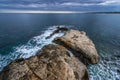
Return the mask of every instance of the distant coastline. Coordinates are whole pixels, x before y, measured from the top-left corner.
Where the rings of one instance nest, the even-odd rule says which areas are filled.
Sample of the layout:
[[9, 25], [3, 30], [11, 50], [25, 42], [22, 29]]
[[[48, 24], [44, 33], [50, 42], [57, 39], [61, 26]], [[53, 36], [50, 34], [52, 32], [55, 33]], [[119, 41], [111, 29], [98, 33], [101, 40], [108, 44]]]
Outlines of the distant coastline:
[[101, 14], [120, 14], [120, 12], [89, 12], [87, 13], [92, 13], [96, 14], [100, 13]]

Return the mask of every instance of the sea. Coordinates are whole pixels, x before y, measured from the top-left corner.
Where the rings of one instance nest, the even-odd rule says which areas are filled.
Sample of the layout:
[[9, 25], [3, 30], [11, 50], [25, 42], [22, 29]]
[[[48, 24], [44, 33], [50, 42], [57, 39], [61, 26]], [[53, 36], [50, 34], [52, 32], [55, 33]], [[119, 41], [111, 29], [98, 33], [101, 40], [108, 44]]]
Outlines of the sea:
[[96, 47], [97, 51], [99, 55], [99, 63], [94, 65], [91, 65], [87, 66], [90, 77], [90, 80], [120, 80], [120, 13], [116, 14], [112, 13], [111, 14], [103, 13], [70, 13], [72, 14], [66, 13], [61, 13], [63, 14], [55, 13], [45, 13], [47, 14], [41, 13], [15, 13], [0, 13], [0, 71], [8, 64], [12, 61], [19, 58], [27, 58], [36, 54], [36, 52], [40, 49], [45, 45], [53, 43], [52, 41], [55, 37], [60, 36], [61, 36], [65, 33], [62, 31], [51, 36], [50, 38], [46, 39], [46, 37], [50, 35], [59, 26], [64, 26], [70, 29], [75, 29], [81, 31], [85, 31], [88, 37], [92, 40]]

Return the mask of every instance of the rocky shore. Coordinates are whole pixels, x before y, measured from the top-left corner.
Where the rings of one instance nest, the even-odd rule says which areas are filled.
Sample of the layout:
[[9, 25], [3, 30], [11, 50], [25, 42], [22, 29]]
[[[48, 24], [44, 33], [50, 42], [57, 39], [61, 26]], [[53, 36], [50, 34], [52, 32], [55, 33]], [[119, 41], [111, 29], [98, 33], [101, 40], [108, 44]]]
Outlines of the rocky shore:
[[[94, 64], [98, 63], [98, 55], [95, 46], [91, 40], [87, 37], [85, 32], [81, 31], [73, 30], [68, 30], [63, 36], [59, 37], [58, 37], [53, 40], [56, 44], [49, 44], [45, 46], [40, 50], [38, 51], [36, 55], [26, 59], [23, 58], [13, 61], [4, 68], [0, 73], [0, 80], [89, 80], [89, 74], [88, 72], [85, 64]], [[70, 51], [72, 52], [74, 56], [70, 56]]]

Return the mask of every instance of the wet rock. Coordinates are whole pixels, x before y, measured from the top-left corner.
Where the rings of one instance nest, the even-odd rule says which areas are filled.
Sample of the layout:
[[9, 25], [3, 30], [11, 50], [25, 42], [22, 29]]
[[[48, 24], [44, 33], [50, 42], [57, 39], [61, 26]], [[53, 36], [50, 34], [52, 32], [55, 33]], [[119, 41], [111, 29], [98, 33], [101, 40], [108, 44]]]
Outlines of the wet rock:
[[58, 37], [54, 39], [54, 42], [64, 46], [73, 51], [75, 56], [80, 57], [80, 60], [81, 58], [83, 62], [91, 63], [92, 64], [96, 64], [98, 61], [98, 56], [95, 46], [91, 40], [87, 37], [85, 32], [81, 31], [82, 32], [75, 30], [71, 30], [67, 32], [61, 37]]
[[54, 35], [54, 34], [64, 31], [68, 31], [68, 28], [64, 26], [58, 26], [55, 31], [53, 31], [50, 35], [45, 38], [48, 39]]
[[22, 59], [16, 60], [12, 62], [3, 69], [4, 70], [0, 72], [0, 80], [89, 80], [89, 78], [87, 70], [85, 65], [78, 60], [78, 59], [74, 57], [70, 57], [68, 51], [62, 46], [54, 45], [50, 44], [50, 45], [45, 46], [38, 52], [36, 56], [32, 56], [32, 57], [26, 59]]

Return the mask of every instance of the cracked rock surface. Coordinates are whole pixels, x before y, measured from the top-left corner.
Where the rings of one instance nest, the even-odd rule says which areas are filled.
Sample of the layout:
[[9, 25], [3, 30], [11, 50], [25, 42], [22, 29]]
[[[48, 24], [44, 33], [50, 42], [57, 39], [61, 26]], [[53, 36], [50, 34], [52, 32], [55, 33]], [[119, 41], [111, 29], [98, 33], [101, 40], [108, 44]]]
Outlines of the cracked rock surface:
[[[88, 72], [86, 67], [82, 62], [93, 64], [99, 63], [98, 62], [98, 56], [97, 51], [93, 42], [87, 36], [85, 32], [81, 31], [74, 30], [70, 30], [63, 35], [63, 36], [55, 38], [53, 42], [57, 43], [56, 45], [54, 44], [50, 44], [45, 46], [40, 50], [38, 51], [36, 55], [26, 59], [23, 58], [19, 59], [13, 61], [5, 67], [4, 68], [0, 73], [0, 80], [89, 80], [89, 77]], [[70, 56], [70, 51], [76, 56]], [[52, 33], [50, 36], [53, 35]]]
[[58, 37], [54, 39], [54, 42], [61, 45], [66, 46], [64, 47], [68, 48], [73, 51], [74, 55], [78, 57], [84, 61], [82, 62], [91, 63], [89, 64], [94, 64], [98, 63], [98, 56], [97, 51], [93, 42], [92, 43], [92, 39], [91, 41], [87, 36], [85, 32], [76, 30], [69, 30], [69, 31], [65, 33], [62, 37]]
[[26, 59], [18, 59], [12, 62], [3, 69], [0, 73], [0, 80], [89, 80], [89, 78], [86, 66], [82, 63], [76, 58], [74, 57], [70, 57], [68, 51], [62, 46], [50, 44], [45, 46], [37, 53], [37, 55], [31, 57]]

